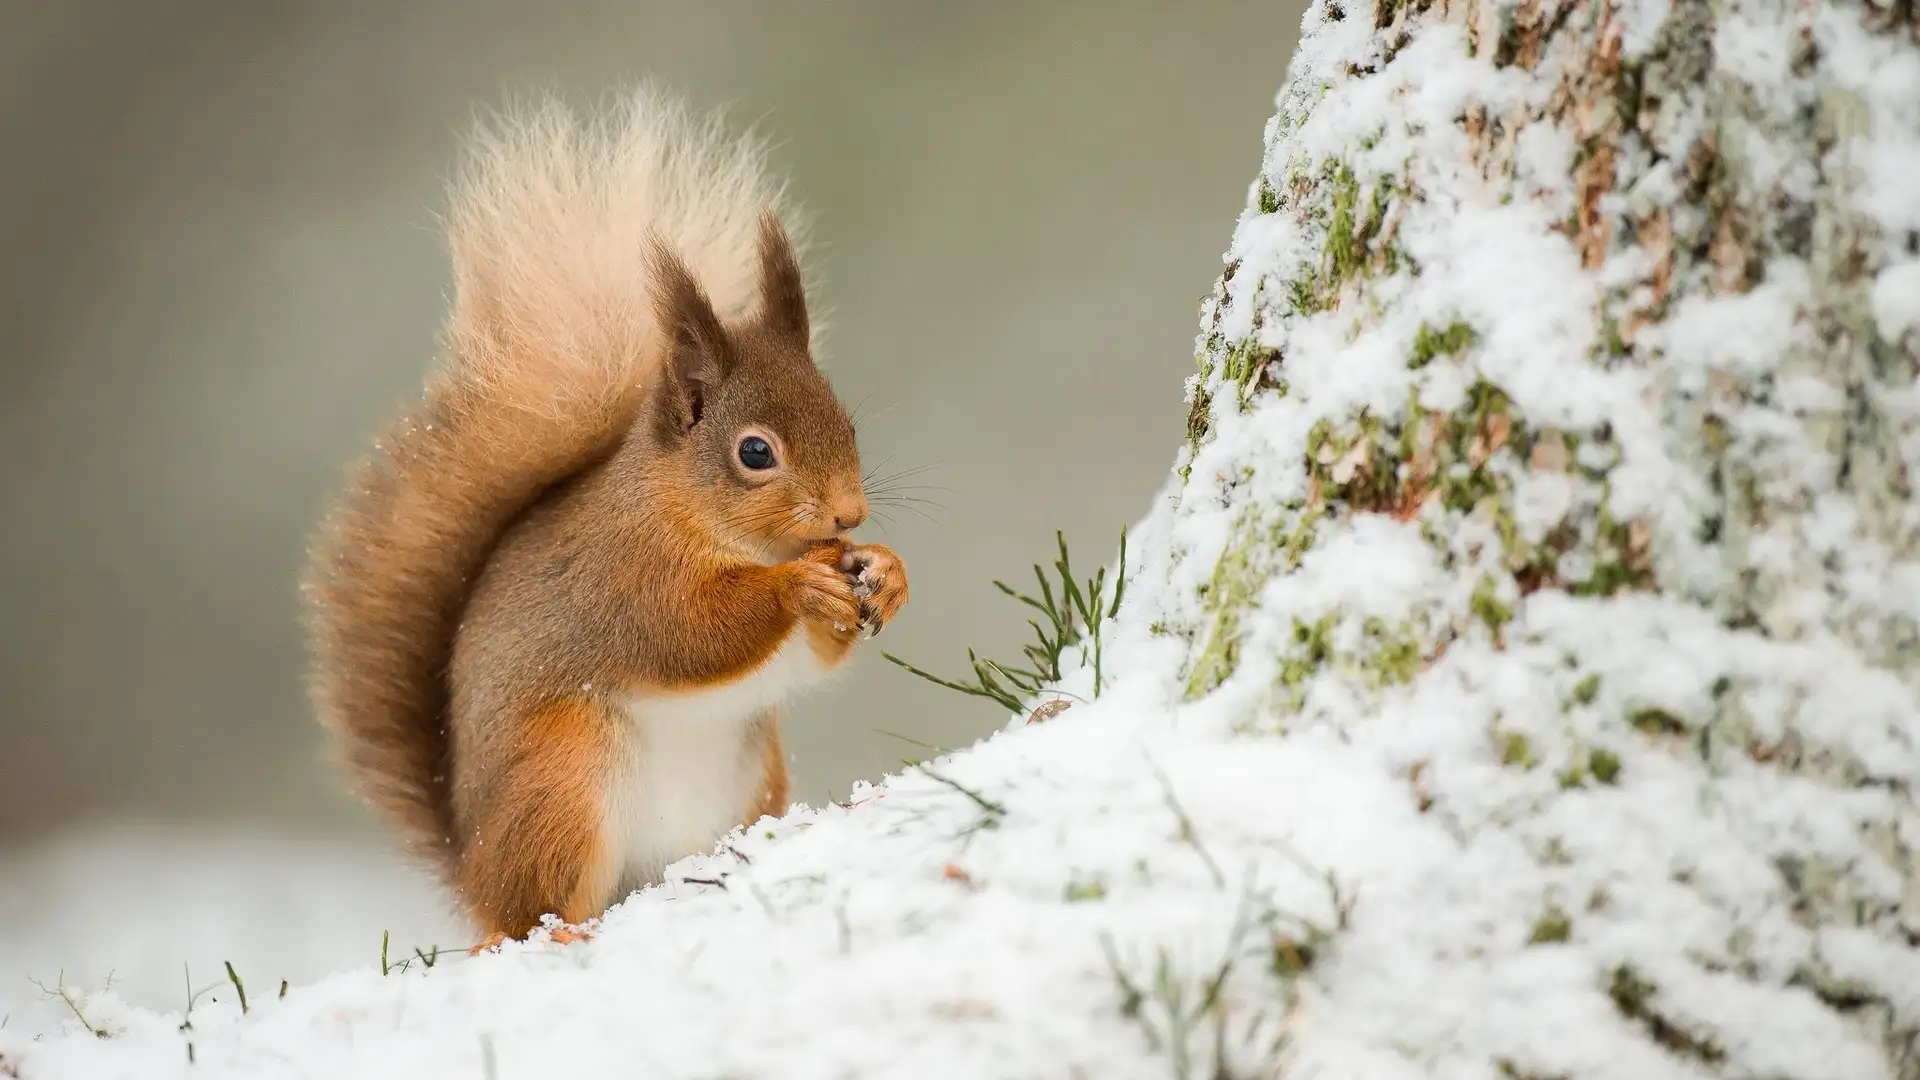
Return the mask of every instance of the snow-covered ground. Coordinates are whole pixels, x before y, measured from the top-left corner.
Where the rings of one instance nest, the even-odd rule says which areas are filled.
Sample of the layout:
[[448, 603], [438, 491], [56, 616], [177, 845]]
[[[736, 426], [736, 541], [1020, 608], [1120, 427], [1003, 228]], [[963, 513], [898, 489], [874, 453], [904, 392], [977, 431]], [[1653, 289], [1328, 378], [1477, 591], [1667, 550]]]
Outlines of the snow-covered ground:
[[64, 1003], [44, 993], [60, 984], [100, 989], [110, 981], [117, 997], [144, 1008], [180, 1010], [189, 972], [196, 991], [214, 987], [202, 1000], [230, 997], [222, 964], [231, 960], [252, 994], [276, 992], [281, 978], [300, 983], [377, 958], [383, 932], [398, 956], [415, 946], [459, 944], [465, 936], [428, 880], [404, 867], [386, 849], [299, 833], [125, 825], [79, 832], [0, 860], [0, 1016], [14, 1037], [54, 1031], [74, 1016]]
[[[681, 863], [674, 882], [614, 909], [598, 939], [582, 946], [537, 944], [380, 975], [364, 911], [344, 918], [359, 969], [294, 987], [282, 1001], [265, 960], [235, 960], [251, 996], [245, 1017], [231, 995], [202, 999], [183, 1032], [180, 1013], [130, 1009], [109, 996], [78, 999], [88, 1023], [108, 1036], [0, 1042], [21, 1076], [908, 1076], [1165, 1076], [1151, 1049], [1155, 1038], [1208, 1059], [1222, 1018], [1233, 1055], [1257, 1059], [1284, 1033], [1286, 981], [1274, 973], [1277, 940], [1304, 965], [1347, 901], [1326, 869], [1403, 878], [1420, 867], [1394, 833], [1412, 809], [1396, 794], [1352, 783], [1351, 747], [1263, 744], [1209, 736], [1204, 716], [1169, 724], [1160, 679], [1132, 678], [1040, 725], [1025, 725], [939, 767], [856, 792], [849, 807], [804, 812], [734, 840], [733, 853]], [[70, 934], [113, 923], [126, 898], [70, 912], [53, 925]], [[314, 904], [368, 905], [337, 882], [315, 890], [286, 924], [309, 926]], [[1295, 849], [1276, 822], [1307, 815], [1325, 822], [1309, 846]], [[286, 883], [290, 895], [327, 874], [311, 867]], [[1220, 1011], [1203, 1004], [1214, 981], [1222, 980]], [[1403, 804], [1400, 815], [1379, 813], [1381, 798]], [[1128, 1016], [1129, 985], [1138, 989], [1137, 1016]], [[272, 902], [253, 915], [272, 927]], [[253, 860], [232, 860], [242, 877]]]

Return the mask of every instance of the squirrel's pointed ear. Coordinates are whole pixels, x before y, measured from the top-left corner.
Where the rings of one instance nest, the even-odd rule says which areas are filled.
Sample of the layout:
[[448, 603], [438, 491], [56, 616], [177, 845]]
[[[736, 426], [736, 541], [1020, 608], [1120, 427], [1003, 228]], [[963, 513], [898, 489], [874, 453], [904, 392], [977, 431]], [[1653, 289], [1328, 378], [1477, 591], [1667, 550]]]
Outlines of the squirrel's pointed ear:
[[797, 258], [785, 229], [774, 211], [767, 209], [761, 213], [758, 241], [763, 324], [777, 335], [804, 348], [810, 342], [810, 325], [803, 279]]
[[653, 269], [655, 313], [665, 333], [666, 355], [658, 391], [654, 394], [655, 422], [663, 436], [679, 437], [700, 421], [706, 401], [731, 369], [731, 345], [710, 300], [689, 267], [664, 241], [656, 237], [651, 243], [650, 258]]

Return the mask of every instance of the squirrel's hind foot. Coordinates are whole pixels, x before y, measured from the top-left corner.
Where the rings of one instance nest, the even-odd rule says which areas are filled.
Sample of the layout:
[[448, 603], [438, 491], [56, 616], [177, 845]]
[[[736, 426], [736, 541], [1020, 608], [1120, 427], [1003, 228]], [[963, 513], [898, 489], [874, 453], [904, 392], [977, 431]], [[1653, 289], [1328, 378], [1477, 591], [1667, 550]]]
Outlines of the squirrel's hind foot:
[[[577, 924], [558, 924], [548, 927], [548, 940], [561, 945], [584, 941], [594, 937], [598, 927], [593, 920]], [[475, 956], [488, 952], [497, 952], [503, 944], [510, 940], [529, 940], [541, 927], [536, 927], [523, 937], [517, 937], [504, 931], [490, 932], [482, 942], [470, 947], [469, 956]]]

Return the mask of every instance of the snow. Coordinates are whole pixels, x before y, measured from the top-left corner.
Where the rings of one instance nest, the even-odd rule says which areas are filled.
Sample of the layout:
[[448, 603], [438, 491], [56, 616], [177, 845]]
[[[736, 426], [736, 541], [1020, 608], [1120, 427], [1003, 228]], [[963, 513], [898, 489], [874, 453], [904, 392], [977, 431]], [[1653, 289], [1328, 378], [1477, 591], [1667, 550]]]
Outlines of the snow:
[[1920, 329], [1920, 258], [1890, 264], [1877, 275], [1872, 295], [1873, 311], [1880, 333], [1890, 341], [1898, 341], [1905, 335]]
[[[1605, 304], [1644, 285], [1648, 257], [1624, 248], [1589, 270], [1560, 226], [1572, 205], [1573, 133], [1537, 120], [1513, 146], [1511, 176], [1483, 173], [1461, 115], [1541, 109], [1549, 81], [1469, 56], [1461, 27], [1429, 25], [1389, 60], [1369, 17], [1311, 9], [1256, 183], [1226, 256], [1238, 268], [1204, 305], [1200, 347], [1211, 355], [1244, 342], [1279, 351], [1289, 390], [1240, 396], [1217, 364], [1188, 388], [1211, 402], [1206, 433], [1131, 532], [1127, 601], [1106, 633], [1101, 694], [1083, 660], [1056, 689], [1072, 707], [853, 792], [846, 805], [802, 809], [743, 831], [612, 910], [589, 943], [535, 942], [381, 974], [362, 943], [338, 953], [340, 972], [238, 1002], [202, 999], [189, 1017], [103, 993], [76, 1000], [99, 1039], [72, 1022], [46, 1039], [0, 1030], [0, 1058], [24, 1080], [133, 1077], [1193, 1077], [1229, 1076], [1674, 1078], [1719, 1075], [1894, 1080], [1880, 1029], [1920, 1025], [1914, 960], [1893, 941], [1920, 930], [1920, 818], [1907, 794], [1920, 779], [1920, 691], [1863, 649], [1850, 620], [1914, 601], [1916, 574], [1826, 482], [1810, 418], [1837, 407], [1821, 371], [1788, 370], [1816, 278], [1784, 261], [1744, 298], [1682, 296], [1665, 323], [1643, 327], [1632, 365], [1593, 362]], [[1297, 525], [1313, 487], [1303, 449], [1315, 427], [1460, 406], [1479, 381], [1498, 385], [1527, 423], [1613, 433], [1567, 455], [1581, 468], [1547, 477], [1503, 449], [1487, 465], [1510, 482], [1514, 527], [1537, 538], [1565, 517], [1644, 517], [1662, 591], [1585, 598], [1552, 588], [1521, 597], [1500, 560], [1499, 524], [1480, 508], [1325, 517], [1290, 573], [1264, 538]], [[1743, 537], [1740, 552], [1771, 589], [1765, 632], [1729, 628], [1709, 605], [1729, 568], [1697, 536], [1708, 487], [1663, 410], [1676, 392], [1710, 393], [1728, 376], [1781, 376], [1779, 397], [1731, 417], [1735, 434], [1821, 512]], [[1261, 211], [1261, 187], [1286, 194], [1339, 162], [1368, 203], [1377, 185], [1412, 185], [1421, 199], [1388, 199], [1406, 265], [1352, 284], [1328, 310], [1293, 311], [1285, 284], [1324, 273], [1325, 215]], [[1914, 56], [1815, 13], [1823, 43], [1881, 66], [1838, 65], [1878, 125], [1911, 124]], [[1892, 229], [1917, 206], [1906, 141], [1893, 136], [1839, 147], [1862, 163], [1858, 206]], [[1725, 75], [1779, 71], [1783, 12], [1747, 3], [1728, 32]], [[1218, 686], [1189, 699], [1192, 659], [1219, 634], [1224, 571], [1243, 555], [1245, 596], [1231, 612], [1238, 657]], [[1883, 333], [1914, 328], [1910, 265], [1890, 257], [1870, 296]], [[1370, 624], [1406, 638], [1424, 666], [1400, 681], [1369, 670]], [[1471, 326], [1473, 345], [1412, 371], [1404, 360], [1422, 327]], [[1673, 175], [1626, 166], [1610, 214], [1673, 197]], [[1619, 12], [1631, 50], [1649, 49], [1668, 7], [1650, 0]], [[1878, 995], [1879, 1007], [1842, 1016], [1813, 992], [1826, 984]], [[389, 902], [315, 888], [313, 895], [384, 922]], [[1296, 671], [1310, 626], [1325, 626], [1325, 655]], [[1794, 161], [1753, 163], [1790, 186]], [[1706, 728], [1725, 697], [1738, 726]], [[1829, 562], [1854, 575], [1827, 591]]]
[[[1264, 973], [1269, 927], [1230, 934], [1241, 908], [1334, 926], [1336, 901], [1309, 862], [1322, 857], [1384, 865], [1395, 830], [1367, 809], [1381, 793], [1339, 785], [1341, 748], [1254, 754], [1226, 739], [1185, 739], [1150, 707], [1156, 679], [1134, 678], [1046, 724], [1009, 731], [935, 771], [1005, 809], [989, 812], [955, 789], [916, 771], [855, 795], [852, 807], [807, 811], [732, 840], [732, 853], [680, 863], [670, 883], [613, 910], [597, 940], [584, 946], [520, 945], [499, 956], [453, 957], [384, 977], [366, 966], [273, 996], [264, 972], [250, 970], [250, 1015], [230, 1000], [201, 1002], [184, 1033], [177, 1017], [126, 1008], [105, 997], [82, 1002], [90, 1023], [115, 1035], [8, 1045], [24, 1076], [482, 1076], [488, 1052], [499, 1075], [780, 1075], [1000, 1075], [1055, 1061], [1102, 1075], [1164, 1075], [1147, 1052], [1145, 1026], [1119, 1015], [1120, 988], [1101, 947], [1104, 935], [1130, 978], [1151, 985], [1164, 950], [1170, 978], [1191, 995], [1229, 957], [1242, 1001], [1282, 1000]], [[1277, 813], [1327, 815], [1342, 824], [1295, 852], [1283, 833], [1246, 817], [1246, 794], [1266, 789]], [[1197, 844], [1180, 839], [1180, 813], [1192, 822]], [[1245, 1006], [1233, 1017], [1236, 1032], [1257, 1013]], [[1068, 903], [1070, 888], [1105, 894]]]
[[400, 864], [384, 845], [278, 830], [131, 824], [91, 828], [51, 838], [43, 845], [0, 860], [0, 1017], [7, 1018], [0, 1037], [56, 1030], [72, 1013], [34, 984], [100, 987], [110, 980], [117, 996], [147, 1008], [179, 1008], [185, 999], [184, 981], [190, 972], [195, 990], [217, 987], [204, 1000], [228, 995], [222, 962], [232, 961], [254, 994], [275, 992], [281, 978], [299, 985], [347, 965], [372, 961], [386, 932], [395, 956], [463, 940], [446, 902], [423, 876]]

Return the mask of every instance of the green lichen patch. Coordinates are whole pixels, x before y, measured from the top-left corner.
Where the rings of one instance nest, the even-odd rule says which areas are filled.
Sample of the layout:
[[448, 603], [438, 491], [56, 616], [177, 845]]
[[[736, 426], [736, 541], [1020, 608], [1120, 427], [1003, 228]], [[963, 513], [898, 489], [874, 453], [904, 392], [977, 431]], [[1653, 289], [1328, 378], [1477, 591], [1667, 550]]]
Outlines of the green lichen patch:
[[1276, 213], [1280, 207], [1280, 197], [1263, 176], [1259, 183], [1257, 198], [1257, 208], [1260, 213], [1267, 214]]
[[1505, 627], [1513, 619], [1513, 610], [1499, 596], [1497, 583], [1492, 575], [1484, 575], [1476, 586], [1470, 600], [1470, 608], [1475, 617], [1486, 626], [1497, 642], [1503, 640]]
[[1443, 329], [1437, 330], [1429, 324], [1423, 322], [1418, 329], [1407, 364], [1409, 369], [1418, 370], [1425, 367], [1438, 357], [1460, 354], [1477, 342], [1477, 334], [1471, 326], [1456, 319]]
[[[1306, 527], [1286, 542], [1285, 563], [1294, 565], [1311, 541], [1311, 525], [1357, 513], [1384, 513], [1404, 522], [1424, 517], [1421, 530], [1453, 569], [1465, 558], [1485, 565], [1482, 551], [1454, 550], [1456, 531], [1444, 526], [1445, 515], [1471, 515], [1491, 525], [1499, 542], [1496, 567], [1482, 574], [1445, 636], [1483, 632], [1503, 649], [1521, 598], [1551, 587], [1590, 597], [1653, 587], [1649, 527], [1642, 521], [1620, 521], [1605, 510], [1611, 441], [1605, 431], [1578, 433], [1532, 425], [1500, 387], [1482, 379], [1469, 386], [1463, 403], [1451, 411], [1424, 410], [1411, 390], [1404, 410], [1383, 416], [1365, 408], [1347, 419], [1320, 419], [1306, 436], [1302, 464], [1308, 476]], [[1374, 689], [1412, 680], [1436, 650], [1420, 631], [1388, 631], [1383, 622], [1369, 633], [1383, 643], [1334, 664]], [[1523, 535], [1513, 510], [1515, 480], [1541, 470], [1564, 474], [1576, 495], [1563, 520], [1543, 532]], [[1439, 330], [1427, 328], [1421, 336], [1421, 356], [1438, 357], [1446, 350], [1470, 347], [1473, 331], [1461, 323]], [[1306, 677], [1308, 657], [1291, 653], [1284, 696], [1298, 702], [1293, 686]], [[1591, 704], [1599, 692], [1599, 679], [1590, 675], [1575, 687], [1569, 707]], [[1586, 764], [1568, 773], [1568, 782], [1583, 785], [1595, 778]]]
[[[1238, 667], [1240, 640], [1240, 615], [1274, 573], [1294, 570], [1315, 543], [1319, 524], [1328, 516], [1325, 506], [1281, 506], [1272, 524], [1251, 509], [1238, 523], [1210, 578], [1198, 593], [1206, 619], [1204, 642], [1189, 668], [1185, 691], [1188, 701], [1212, 691]], [[1382, 630], [1378, 648], [1390, 657], [1382, 662], [1385, 678], [1405, 669], [1405, 645]]]
[[1330, 616], [1312, 623], [1294, 619], [1292, 641], [1280, 658], [1280, 673], [1277, 680], [1282, 707], [1296, 711], [1303, 703], [1304, 687], [1308, 680], [1323, 670], [1323, 666], [1332, 655], [1331, 636], [1334, 620]]
[[[1532, 425], [1500, 388], [1482, 380], [1469, 387], [1466, 404], [1451, 413], [1428, 413], [1424, 421], [1400, 426], [1399, 459], [1406, 463], [1399, 502], [1405, 517], [1436, 493], [1444, 509], [1463, 514], [1484, 514], [1491, 520], [1501, 541], [1500, 565], [1512, 575], [1521, 597], [1546, 588], [1563, 588], [1580, 596], [1599, 596], [1654, 588], [1650, 528], [1644, 520], [1619, 521], [1606, 510], [1608, 466], [1589, 463], [1607, 458], [1605, 452], [1582, 458], [1582, 447], [1612, 447], [1606, 432], [1577, 433]], [[1582, 495], [1563, 520], [1535, 538], [1523, 536], [1512, 511], [1512, 477], [1526, 470], [1565, 473]], [[1496, 606], [1476, 601], [1475, 613], [1493, 629], [1506, 621]], [[1570, 578], [1568, 567], [1582, 567], [1579, 578]]]
[[1203, 379], [1195, 388], [1187, 420], [1187, 436], [1191, 450], [1197, 451], [1199, 445], [1209, 431], [1212, 400], [1212, 396]]
[[1629, 964], [1615, 967], [1609, 978], [1607, 991], [1618, 1012], [1624, 1017], [1641, 1025], [1656, 1042], [1680, 1056], [1708, 1064], [1717, 1064], [1725, 1060], [1725, 1052], [1710, 1039], [1694, 1034], [1657, 1010], [1658, 988]]
[[1330, 673], [1376, 691], [1413, 682], [1430, 664], [1437, 650], [1431, 643], [1433, 635], [1423, 615], [1396, 622], [1371, 615], [1360, 620], [1358, 643], [1342, 647], [1340, 642], [1353, 640], [1350, 632], [1342, 633], [1353, 616], [1341, 610], [1310, 619], [1295, 618], [1291, 638], [1281, 651], [1276, 690], [1282, 708], [1296, 709], [1304, 703], [1304, 685], [1316, 675]]
[[[1237, 389], [1237, 403], [1243, 411], [1249, 402], [1252, 392], [1273, 374], [1277, 380], [1277, 368], [1282, 356], [1277, 349], [1262, 346], [1250, 340], [1238, 342], [1226, 351], [1222, 359], [1221, 376], [1223, 384], [1233, 384]], [[1189, 420], [1189, 437], [1194, 432], [1191, 414]]]
[[1644, 707], [1632, 711], [1627, 718], [1630, 725], [1642, 733], [1657, 736], [1674, 736], [1687, 734], [1688, 727], [1678, 716], [1662, 708], [1654, 707]]
[[1526, 770], [1534, 767], [1536, 760], [1531, 742], [1524, 734], [1517, 732], [1504, 732], [1498, 736], [1501, 765]]
[[[1195, 356], [1197, 375], [1194, 379], [1186, 426], [1186, 434], [1189, 461], [1211, 430], [1213, 395], [1213, 377], [1218, 365], [1218, 357], [1224, 348], [1224, 339], [1218, 332], [1207, 334]], [[1224, 296], [1224, 275], [1221, 282], [1216, 284], [1214, 296], [1216, 301]]]
[[1616, 754], [1602, 748], [1593, 748], [1582, 753], [1576, 752], [1573, 760], [1560, 773], [1558, 778], [1562, 789], [1586, 788], [1590, 780], [1606, 785], [1615, 784], [1621, 768], [1620, 760]]
[[1196, 699], [1218, 687], [1238, 667], [1241, 632], [1240, 617], [1272, 573], [1277, 530], [1265, 523], [1255, 509], [1248, 510], [1238, 522], [1207, 584], [1198, 591], [1207, 626], [1202, 643], [1190, 666], [1185, 691], [1188, 700]]
[[1362, 218], [1358, 216], [1360, 189], [1351, 169], [1343, 164], [1336, 169], [1332, 178], [1333, 192], [1333, 207], [1325, 253], [1336, 287], [1358, 275], [1367, 262], [1367, 244], [1378, 225], [1377, 218]]
[[1372, 686], [1379, 688], [1411, 682], [1426, 664], [1423, 636], [1410, 624], [1396, 627], [1377, 617], [1369, 617], [1362, 624], [1364, 649], [1358, 660]]
[[1590, 673], [1579, 681], [1573, 689], [1573, 701], [1580, 705], [1590, 705], [1597, 697], [1601, 683], [1601, 676], [1597, 673]]
[[1349, 283], [1374, 272], [1398, 270], [1404, 258], [1392, 242], [1388, 213], [1393, 193], [1387, 182], [1376, 182], [1364, 190], [1350, 166], [1344, 163], [1327, 163], [1316, 177], [1295, 175], [1294, 188], [1298, 204], [1309, 207], [1317, 200], [1324, 210], [1327, 233], [1319, 267], [1307, 276], [1289, 281], [1286, 286], [1293, 312], [1310, 314], [1333, 309]]
[[1402, 485], [1393, 448], [1396, 434], [1370, 413], [1364, 411], [1349, 424], [1337, 426], [1323, 420], [1308, 433], [1305, 464], [1309, 478], [1309, 505], [1339, 507], [1361, 512], [1397, 512], [1402, 506]]
[[1062, 898], [1069, 903], [1079, 903], [1103, 900], [1107, 894], [1107, 886], [1098, 878], [1083, 879], [1076, 876], [1066, 884]]
[[1504, 394], [1483, 381], [1470, 390], [1468, 404], [1453, 414], [1423, 411], [1413, 399], [1401, 416], [1383, 419], [1365, 411], [1341, 426], [1323, 420], [1308, 436], [1306, 464], [1311, 482], [1311, 500], [1362, 512], [1391, 513], [1402, 520], [1411, 519], [1436, 491], [1447, 508], [1471, 513], [1483, 500], [1502, 492], [1507, 485], [1488, 465], [1503, 448], [1531, 446], [1532, 435], [1516, 428]]
[[1290, 311], [1299, 314], [1310, 314], [1323, 309], [1323, 305], [1315, 290], [1315, 286], [1311, 278], [1297, 278], [1286, 283]]
[[1470, 386], [1464, 406], [1450, 413], [1431, 412], [1416, 415], [1417, 404], [1409, 402], [1409, 419], [1397, 427], [1399, 457], [1407, 463], [1404, 489], [1399, 500], [1403, 516], [1409, 516], [1436, 493], [1446, 509], [1468, 514], [1490, 499], [1496, 507], [1510, 485], [1494, 466], [1502, 453], [1523, 455], [1530, 451], [1536, 437], [1500, 389], [1482, 379]]
[[1549, 905], [1536, 920], [1529, 936], [1529, 944], [1535, 945], [1564, 943], [1570, 939], [1572, 927], [1571, 917], [1558, 905]]
[[1324, 506], [1312, 505], [1298, 510], [1291, 526], [1281, 532], [1280, 553], [1288, 570], [1296, 568], [1313, 545], [1317, 534], [1316, 527], [1326, 514]]
[[[1316, 173], [1295, 170], [1289, 177], [1286, 198], [1263, 176], [1254, 197], [1260, 213], [1276, 213], [1289, 201], [1307, 217], [1325, 220], [1327, 233], [1320, 267], [1292, 279], [1256, 281], [1250, 294], [1255, 328], [1273, 314], [1312, 314], [1334, 308], [1346, 284], [1357, 276], [1383, 270], [1397, 270], [1403, 258], [1391, 242], [1388, 209], [1392, 193], [1387, 183], [1376, 183], [1365, 193], [1350, 167], [1342, 163], [1328, 163]], [[1195, 359], [1200, 373], [1187, 418], [1187, 439], [1191, 457], [1208, 433], [1218, 392], [1212, 380], [1217, 370], [1221, 383], [1238, 387], [1237, 402], [1244, 410], [1256, 389], [1268, 384], [1284, 392], [1285, 384], [1278, 376], [1279, 353], [1250, 337], [1229, 343], [1216, 332], [1209, 334]], [[1228, 265], [1211, 294], [1215, 324], [1227, 295], [1226, 287], [1240, 267]], [[1280, 312], [1271, 311], [1275, 294], [1283, 298]]]
[[1567, 582], [1568, 590], [1576, 596], [1605, 597], [1624, 591], [1643, 591], [1652, 589], [1655, 583], [1651, 558], [1651, 526], [1642, 520], [1620, 521], [1609, 512], [1603, 502], [1598, 511], [1587, 546], [1589, 572], [1583, 579]]

